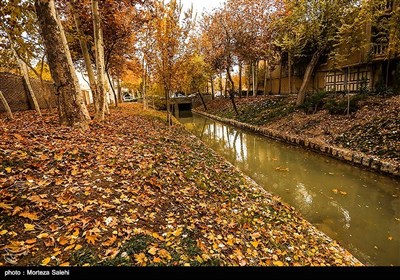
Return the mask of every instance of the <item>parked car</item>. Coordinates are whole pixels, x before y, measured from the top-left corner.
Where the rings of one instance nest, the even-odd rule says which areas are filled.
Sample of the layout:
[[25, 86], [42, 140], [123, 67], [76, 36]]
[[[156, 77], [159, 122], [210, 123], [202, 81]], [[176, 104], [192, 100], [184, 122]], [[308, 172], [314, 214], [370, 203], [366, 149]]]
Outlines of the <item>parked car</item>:
[[177, 92], [173, 94], [171, 98], [178, 98], [185, 97], [185, 94], [180, 92]]
[[132, 96], [133, 95], [128, 94], [127, 94], [122, 97], [122, 98], [124, 102], [134, 102], [138, 100], [136, 99]]

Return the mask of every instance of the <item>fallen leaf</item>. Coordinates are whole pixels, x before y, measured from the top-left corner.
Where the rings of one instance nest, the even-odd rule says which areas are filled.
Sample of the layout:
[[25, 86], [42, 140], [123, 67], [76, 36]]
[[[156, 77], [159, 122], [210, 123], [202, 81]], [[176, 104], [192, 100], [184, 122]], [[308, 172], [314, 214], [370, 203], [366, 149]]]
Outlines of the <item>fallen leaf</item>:
[[60, 245], [64, 245], [68, 243], [69, 241], [66, 237], [62, 236], [58, 239], [58, 241]]
[[30, 219], [31, 220], [39, 220], [38, 214], [36, 213], [23, 212], [19, 214], [19, 216]]
[[38, 235], [37, 234], [37, 238], [42, 239], [42, 238], [46, 238], [50, 235], [47, 233], [42, 233]]
[[152, 247], [148, 250], [149, 255], [150, 254], [154, 256], [157, 252], [158, 250], [158, 248], [154, 246]]
[[80, 250], [82, 247], [82, 245], [78, 244], [77, 244], [74, 249], [76, 251]]
[[284, 265], [281, 261], [274, 261], [273, 264], [275, 266], [279, 266], [280, 267]]
[[35, 238], [33, 239], [29, 239], [24, 242], [27, 244], [31, 244], [36, 243], [37, 239]]
[[392, 235], [391, 237], [390, 235], [388, 238], [389, 241], [392, 241], [393, 239]]
[[0, 230], [0, 235], [3, 235], [7, 233], [9, 231], [5, 229], [1, 231]]
[[108, 247], [112, 246], [116, 240], [118, 238], [116, 237], [118, 236], [114, 235], [112, 236], [106, 241], [102, 243], [103, 246]]
[[48, 257], [44, 259], [43, 259], [41, 263], [42, 266], [46, 266], [51, 260], [51, 259], [52, 258]]
[[11, 173], [12, 172], [12, 168], [10, 167], [6, 167], [5, 170], [7, 173]]
[[95, 234], [89, 234], [91, 233], [85, 235], [87, 236], [85, 237], [87, 241], [87, 243], [89, 243], [90, 245], [90, 243], [94, 245], [98, 238], [99, 237]]
[[135, 262], [136, 260], [137, 264], [142, 265], [142, 266], [146, 264], [147, 259], [144, 253], [140, 253], [138, 254], [134, 254]]
[[0, 202], [0, 208], [7, 210], [8, 209], [12, 209], [12, 206], [9, 204], [5, 204], [7, 203]]
[[253, 248], [257, 248], [259, 244], [260, 243], [256, 241], [252, 241], [251, 244], [255, 247]]
[[34, 230], [35, 226], [34, 225], [25, 223], [24, 225], [25, 229], [25, 231], [30, 231]]
[[63, 267], [67, 267], [71, 265], [70, 264], [69, 262], [65, 262], [59, 265], [59, 266]]

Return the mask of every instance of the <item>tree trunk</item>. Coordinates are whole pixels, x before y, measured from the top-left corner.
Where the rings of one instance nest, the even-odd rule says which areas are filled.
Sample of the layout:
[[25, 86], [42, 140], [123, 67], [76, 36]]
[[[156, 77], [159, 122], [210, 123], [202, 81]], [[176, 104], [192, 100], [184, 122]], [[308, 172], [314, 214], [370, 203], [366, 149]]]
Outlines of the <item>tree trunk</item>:
[[51, 74], [54, 81], [59, 102], [59, 108], [60, 122], [68, 125], [74, 127], [84, 130], [88, 129], [88, 113], [82, 97], [78, 83], [75, 84], [76, 74], [73, 70], [73, 66], [69, 62], [67, 55], [69, 52], [68, 46], [64, 45], [62, 37], [63, 30], [59, 26], [56, 13], [55, 14], [54, 0], [35, 0], [35, 6], [40, 28], [41, 35], [43, 38], [47, 54]]
[[219, 76], [219, 83], [221, 95], [222, 97], [223, 92], [223, 88], [222, 77], [222, 73], [220, 73]]
[[23, 76], [25, 82], [28, 90], [28, 92], [33, 101], [35, 110], [36, 110], [40, 117], [41, 116], [42, 116], [40, 108], [31, 84], [28, 71], [28, 68], [26, 64], [20, 57], [15, 49], [13, 45], [13, 42], [10, 35], [8, 33], [8, 38], [10, 43], [11, 49], [14, 55], [14, 56], [18, 63], [20, 69], [21, 69]]
[[259, 62], [260, 61], [256, 60], [255, 67], [255, 74], [254, 72], [255, 78], [254, 77], [255, 83], [255, 95], [253, 96], [257, 96], [258, 92], [258, 72]]
[[98, 0], [92, 0], [93, 27], [94, 31], [95, 50], [96, 56], [97, 83], [98, 95], [98, 101], [99, 107], [94, 119], [98, 121], [104, 121], [104, 116], [107, 110], [105, 84], [105, 75], [104, 48], [103, 33], [99, 11]]
[[269, 65], [268, 69], [270, 82], [270, 93], [272, 96], [273, 92], [273, 86], [272, 73], [272, 69]]
[[242, 96], [242, 64], [243, 63], [239, 62], [239, 90], [238, 88], [239, 92], [239, 98], [243, 97]]
[[236, 106], [234, 98], [235, 88], [233, 80], [231, 76], [230, 70], [229, 72], [230, 67], [227, 67], [226, 72], [227, 70], [227, 77], [229, 80], [232, 86], [232, 88], [229, 92], [229, 96], [230, 98], [235, 111], [236, 115], [239, 115], [239, 113]]
[[249, 66], [248, 69], [246, 80], [247, 82], [247, 88], [246, 97], [249, 97], [250, 93], [250, 88], [251, 72], [251, 61], [248, 66]]
[[82, 28], [81, 21], [78, 13], [77, 13], [75, 8], [73, 4], [75, 4], [77, 0], [75, 0], [70, 3], [70, 7], [73, 14], [76, 28], [79, 36], [79, 40], [81, 49], [85, 64], [85, 67], [88, 75], [89, 81], [89, 86], [92, 93], [93, 100], [95, 111], [96, 114], [99, 109], [99, 104], [98, 100], [99, 98], [98, 93], [98, 89], [95, 76], [92, 65], [87, 43], [86, 35], [83, 33]]
[[210, 77], [211, 85], [211, 89], [212, 99], [214, 100], [215, 99], [214, 84], [214, 80], [212, 74]]
[[[18, 62], [22, 71], [25, 82], [30, 96], [31, 97], [36, 111], [39, 115], [40, 116], [42, 116], [42, 114], [35, 94], [32, 87], [29, 76], [27, 65], [17, 57]], [[45, 94], [44, 91], [43, 94]]]
[[278, 94], [281, 95], [282, 81], [282, 55], [280, 59], [279, 72], [279, 83]]
[[291, 86], [292, 88], [291, 81], [291, 74], [292, 70], [291, 63], [291, 54], [289, 51], [288, 56], [288, 80], [289, 86], [288, 84], [289, 91], [288, 89], [289, 96], [291, 93]]
[[118, 100], [117, 95], [113, 86], [113, 82], [109, 74], [109, 72], [107, 72], [107, 76], [109, 84], [109, 86], [111, 89], [112, 90], [115, 101], [115, 107], [118, 107]]
[[7, 115], [8, 119], [13, 120], [14, 118], [11, 110], [7, 101], [4, 96], [2, 92], [0, 90], [0, 101], [2, 102], [3, 106], [6, 110]]
[[255, 82], [256, 84], [256, 79], [255, 75], [256, 77], [255, 68], [255, 63], [252, 63], [252, 82], [253, 86], [252, 87], [253, 93], [253, 97], [256, 96], [256, 87]]
[[205, 110], [206, 111], [207, 111], [207, 107], [205, 102], [203, 96], [199, 90], [198, 93], [200, 97]]
[[264, 86], [263, 90], [263, 94], [266, 95], [267, 93], [267, 62], [264, 58], [264, 77], [263, 88]]
[[122, 102], [122, 91], [120, 78], [118, 76], [117, 83], [117, 88], [118, 100], [121, 104]]
[[55, 19], [57, 24], [60, 31], [60, 35], [64, 49], [71, 75], [71, 79], [75, 86], [78, 90], [77, 96], [76, 97], [77, 103], [84, 115], [87, 120], [91, 120], [89, 113], [85, 104], [82, 91], [81, 91], [79, 82], [73, 63], [67, 40], [65, 34], [63, 26], [57, 14], [54, 0], [44, 0], [44, 2], [49, 2], [50, 7], [52, 14]]
[[305, 100], [306, 90], [309, 82], [313, 73], [315, 66], [316, 66], [323, 51], [322, 50], [318, 50], [313, 54], [312, 58], [308, 64], [303, 78], [302, 84], [299, 91], [297, 95], [297, 99], [296, 104], [299, 105], [303, 104]]

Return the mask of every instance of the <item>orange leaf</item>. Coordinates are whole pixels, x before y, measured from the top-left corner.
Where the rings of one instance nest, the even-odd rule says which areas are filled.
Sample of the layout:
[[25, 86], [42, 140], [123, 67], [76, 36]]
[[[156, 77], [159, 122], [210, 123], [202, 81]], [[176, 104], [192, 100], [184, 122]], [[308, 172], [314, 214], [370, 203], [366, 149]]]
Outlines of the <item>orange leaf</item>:
[[39, 218], [37, 214], [38, 213], [36, 213], [23, 212], [19, 214], [19, 216], [30, 219], [31, 220], [39, 220]]
[[95, 234], [89, 234], [91, 233], [87, 234], [86, 235], [87, 244], [88, 242], [89, 244], [92, 243], [94, 245], [98, 238], [99, 237]]
[[7, 203], [0, 202], [0, 208], [7, 210], [8, 209], [12, 209], [12, 206], [9, 204], [5, 204]]
[[68, 266], [70, 266], [70, 263], [69, 262], [65, 262], [59, 265], [59, 266], [63, 267]]
[[58, 240], [58, 241], [60, 245], [64, 245], [68, 243], [68, 239], [63, 236], [61, 236]]
[[26, 244], [31, 244], [36, 243], [37, 239], [35, 237], [34, 239], [30, 239], [25, 241]]
[[116, 240], [117, 236], [116, 238], [116, 235], [114, 235], [111, 237], [106, 241], [102, 243], [103, 246], [108, 247], [112, 245], [113, 245], [113, 244]]

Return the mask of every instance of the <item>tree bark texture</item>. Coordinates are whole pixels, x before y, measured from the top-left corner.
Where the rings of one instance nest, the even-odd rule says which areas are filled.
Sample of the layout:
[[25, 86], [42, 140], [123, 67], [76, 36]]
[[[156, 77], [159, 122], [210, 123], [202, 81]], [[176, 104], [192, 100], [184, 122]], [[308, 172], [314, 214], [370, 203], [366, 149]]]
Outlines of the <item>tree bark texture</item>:
[[0, 90], [0, 101], [2, 102], [3, 106], [6, 110], [6, 112], [8, 119], [13, 120], [14, 118], [11, 110], [7, 101], [4, 96], [2, 92]]
[[76, 75], [68, 61], [67, 52], [69, 52], [68, 46], [64, 46], [61, 33], [64, 32], [60, 28], [56, 17], [54, 5], [54, 0], [35, 0], [35, 6], [40, 28], [41, 35], [44, 41], [51, 74], [55, 85], [59, 103], [59, 114], [61, 123], [84, 130], [88, 129], [88, 115], [87, 110], [80, 92], [79, 84], [75, 82]]
[[303, 78], [302, 84], [299, 91], [297, 95], [297, 99], [296, 104], [299, 105], [303, 104], [305, 100], [306, 92], [307, 87], [316, 66], [323, 51], [320, 49], [313, 53], [312, 58], [308, 64]]

